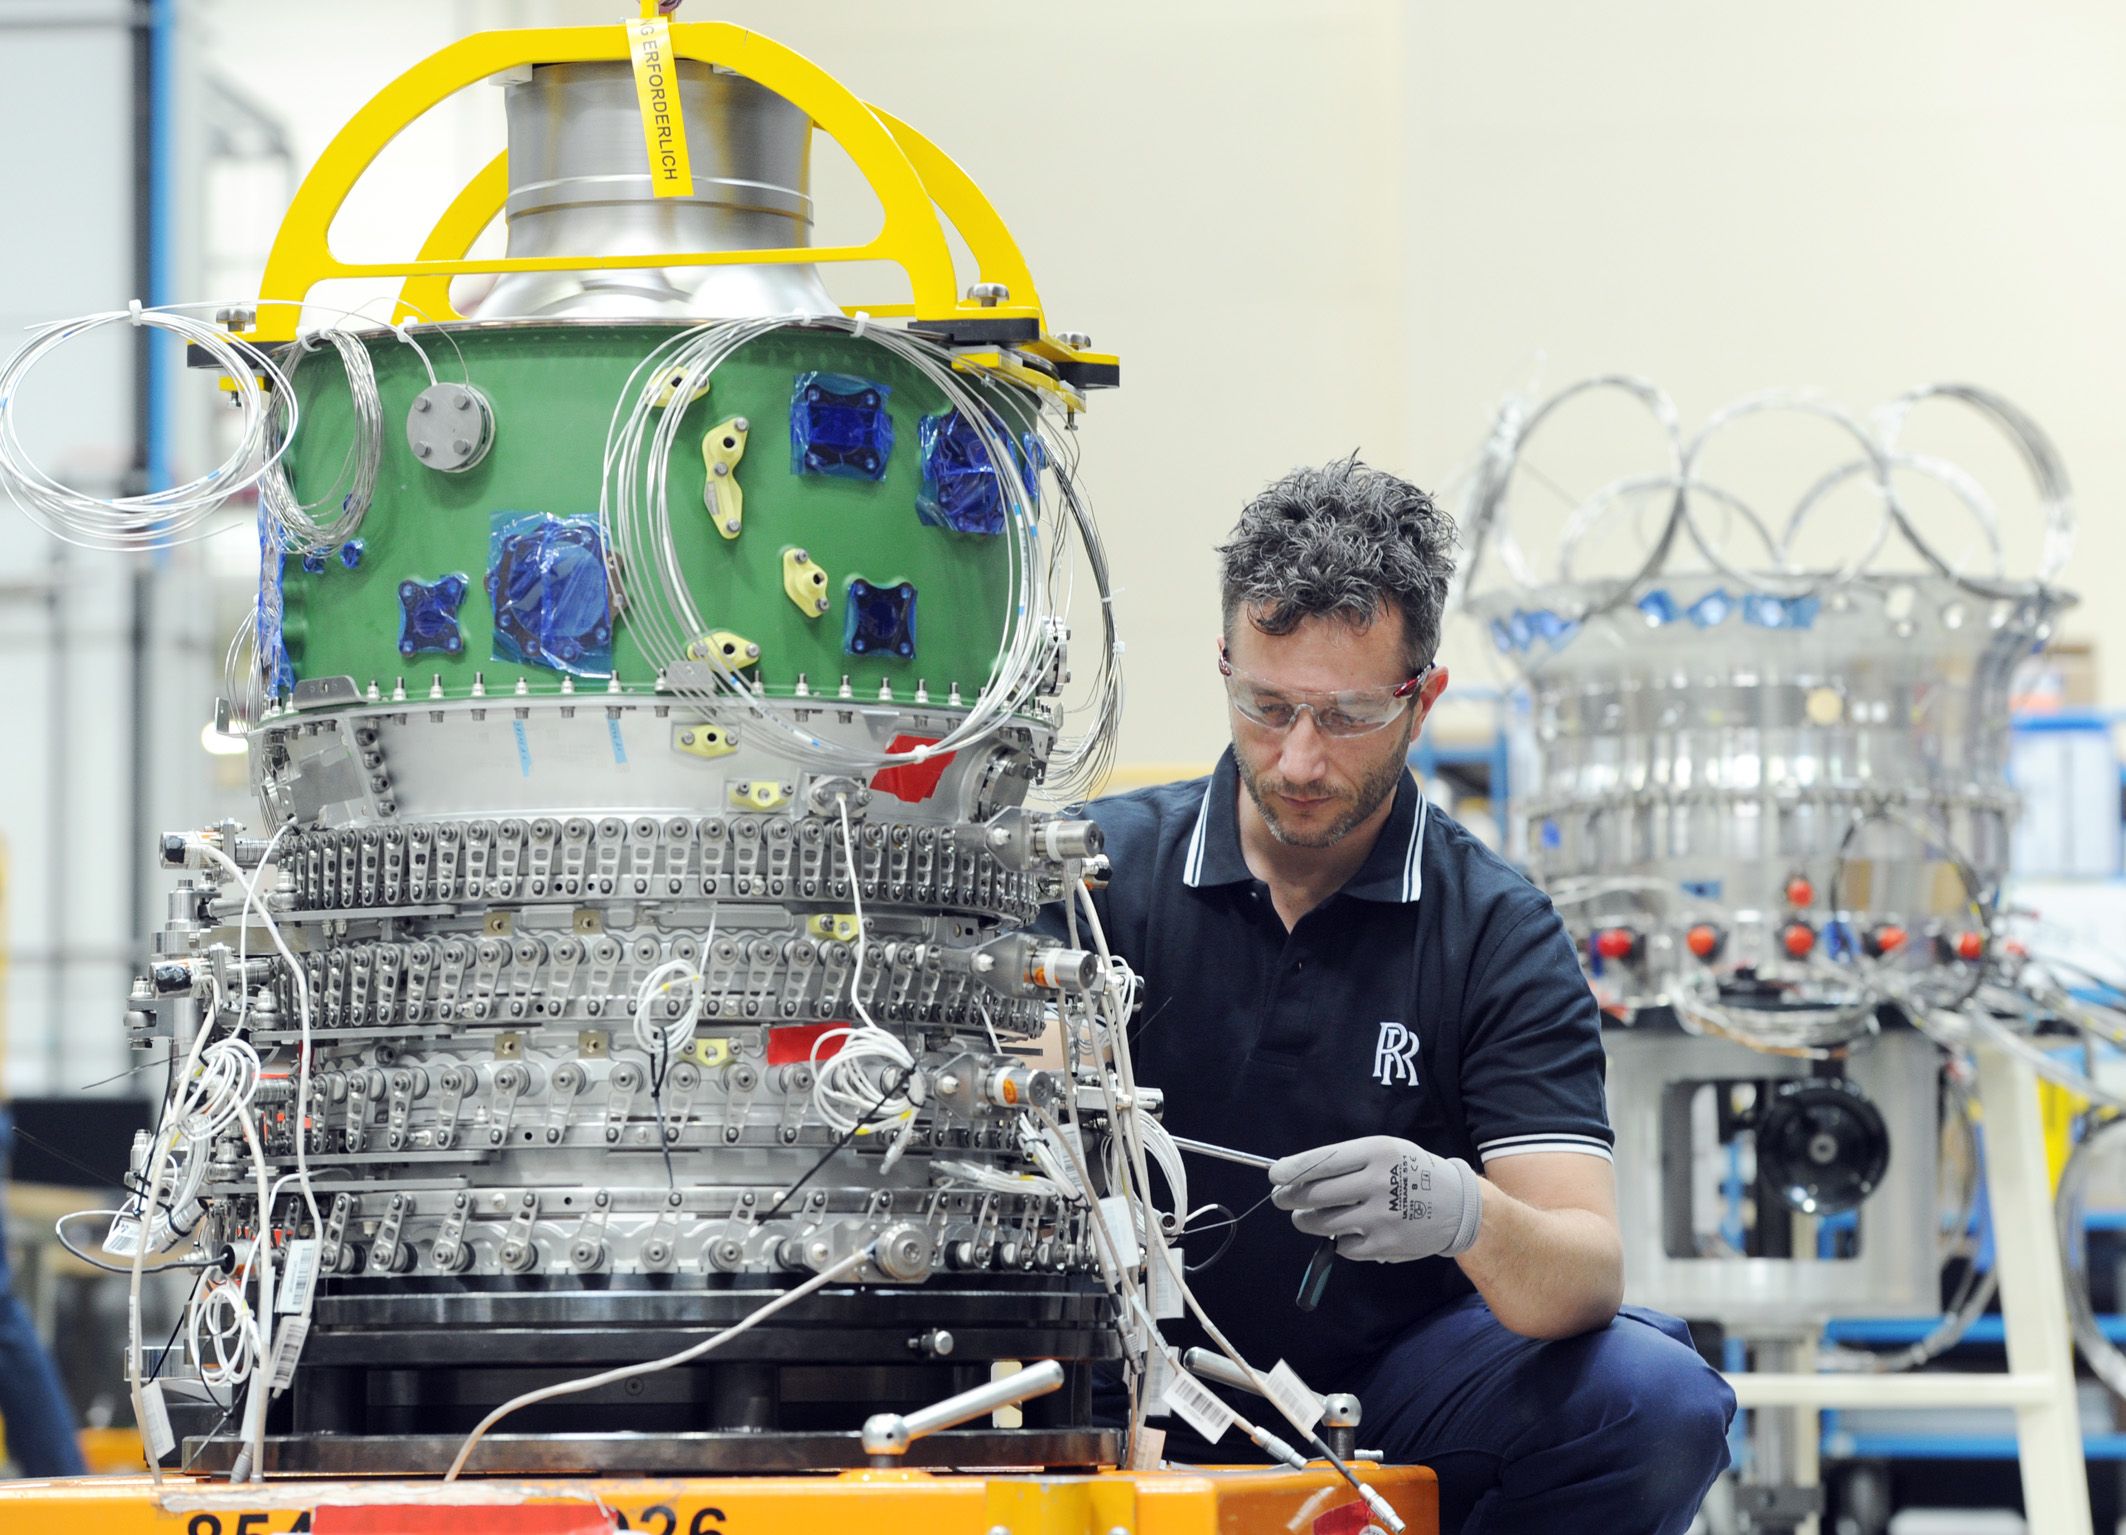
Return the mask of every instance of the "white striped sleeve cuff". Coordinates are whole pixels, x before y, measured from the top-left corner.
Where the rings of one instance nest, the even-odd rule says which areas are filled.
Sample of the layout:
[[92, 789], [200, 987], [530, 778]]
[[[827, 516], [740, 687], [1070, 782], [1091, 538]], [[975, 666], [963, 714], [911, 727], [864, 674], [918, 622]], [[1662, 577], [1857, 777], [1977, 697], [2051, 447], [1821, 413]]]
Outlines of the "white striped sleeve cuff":
[[1507, 1157], [1538, 1153], [1565, 1153], [1595, 1156], [1610, 1161], [1614, 1161], [1611, 1146], [1597, 1137], [1566, 1133], [1547, 1132], [1501, 1137], [1477, 1147], [1480, 1161], [1487, 1163]]

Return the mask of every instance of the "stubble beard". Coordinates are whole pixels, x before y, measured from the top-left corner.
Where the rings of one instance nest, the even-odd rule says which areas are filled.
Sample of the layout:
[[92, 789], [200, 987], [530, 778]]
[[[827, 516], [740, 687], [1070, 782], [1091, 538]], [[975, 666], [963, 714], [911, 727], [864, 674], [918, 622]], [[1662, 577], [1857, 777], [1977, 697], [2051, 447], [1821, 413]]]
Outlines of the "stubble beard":
[[[1396, 751], [1386, 757], [1348, 794], [1338, 794], [1324, 785], [1293, 785], [1261, 775], [1236, 742], [1235, 758], [1242, 781], [1272, 837], [1288, 846], [1322, 849], [1336, 844], [1369, 818], [1392, 793], [1405, 770], [1409, 743], [1407, 733]], [[1345, 800], [1346, 808], [1324, 831], [1301, 833], [1281, 822], [1265, 795], [1304, 790], [1293, 797], [1309, 798], [1324, 795]]]

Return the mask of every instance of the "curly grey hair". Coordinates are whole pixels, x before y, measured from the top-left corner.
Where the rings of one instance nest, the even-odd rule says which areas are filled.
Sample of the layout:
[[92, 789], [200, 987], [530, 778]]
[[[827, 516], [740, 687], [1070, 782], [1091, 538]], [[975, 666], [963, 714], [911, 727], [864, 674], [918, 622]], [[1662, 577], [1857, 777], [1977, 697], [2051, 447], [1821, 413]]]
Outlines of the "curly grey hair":
[[1455, 523], [1416, 485], [1363, 464], [1355, 454], [1322, 467], [1297, 467], [1266, 487], [1246, 506], [1226, 543], [1220, 546], [1224, 626], [1229, 642], [1242, 607], [1259, 630], [1276, 635], [1288, 634], [1305, 618], [1335, 615], [1364, 629], [1386, 608], [1402, 614], [1405, 650], [1412, 674], [1434, 658], [1454, 565]]

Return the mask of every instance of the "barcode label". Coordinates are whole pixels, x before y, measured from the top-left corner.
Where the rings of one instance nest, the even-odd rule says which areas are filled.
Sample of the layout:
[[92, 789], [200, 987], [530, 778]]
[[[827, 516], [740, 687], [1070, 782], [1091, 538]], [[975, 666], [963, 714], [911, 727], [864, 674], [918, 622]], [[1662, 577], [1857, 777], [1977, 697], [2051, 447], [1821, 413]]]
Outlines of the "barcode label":
[[270, 1390], [276, 1395], [282, 1392], [292, 1383], [300, 1353], [305, 1342], [311, 1323], [307, 1316], [296, 1316], [279, 1328], [274, 1347], [274, 1359]]
[[1164, 1456], [1165, 1431], [1145, 1425], [1139, 1432], [1131, 1452], [1130, 1469], [1138, 1471], [1151, 1471], [1160, 1469]]
[[1176, 1249], [1162, 1245], [1154, 1249], [1148, 1267], [1148, 1284], [1152, 1314], [1156, 1320], [1176, 1319], [1184, 1314], [1181, 1271], [1182, 1254]]
[[1165, 1349], [1155, 1346], [1148, 1351], [1143, 1379], [1140, 1386], [1140, 1396], [1144, 1404], [1147, 1417], [1165, 1416], [1170, 1409], [1166, 1406], [1166, 1390], [1178, 1366], [1176, 1360]]
[[105, 1253], [112, 1256], [129, 1257], [134, 1255], [139, 1246], [141, 1227], [140, 1221], [128, 1214], [115, 1218], [101, 1245]]
[[1134, 1216], [1128, 1200], [1121, 1196], [1109, 1196], [1100, 1201], [1101, 1214], [1115, 1248], [1118, 1262], [1123, 1268], [1134, 1268], [1139, 1261], [1140, 1253]]
[[1324, 1414], [1324, 1402], [1310, 1390], [1288, 1363], [1281, 1359], [1265, 1376], [1271, 1398], [1288, 1420], [1303, 1431], [1311, 1431]]
[[318, 1272], [319, 1242], [314, 1238], [304, 1238], [289, 1242], [281, 1286], [275, 1294], [275, 1309], [277, 1313], [298, 1314], [306, 1311]]
[[162, 1383], [157, 1380], [146, 1382], [141, 1389], [141, 1403], [144, 1419], [141, 1426], [149, 1460], [157, 1463], [176, 1449], [176, 1441], [162, 1393]]
[[1165, 1391], [1165, 1401], [1207, 1443], [1215, 1444], [1234, 1421], [1231, 1410], [1195, 1377], [1176, 1367]]

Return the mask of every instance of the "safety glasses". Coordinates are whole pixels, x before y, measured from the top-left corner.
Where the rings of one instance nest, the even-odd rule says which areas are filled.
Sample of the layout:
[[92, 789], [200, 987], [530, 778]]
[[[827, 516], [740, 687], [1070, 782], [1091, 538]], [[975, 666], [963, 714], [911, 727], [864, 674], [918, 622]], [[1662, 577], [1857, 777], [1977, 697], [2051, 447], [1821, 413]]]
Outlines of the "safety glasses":
[[1267, 729], [1280, 732], [1291, 728], [1302, 711], [1311, 715], [1318, 730], [1327, 736], [1343, 738], [1366, 735], [1385, 728], [1399, 718], [1436, 665], [1430, 661], [1417, 673], [1399, 686], [1317, 692], [1276, 687], [1235, 671], [1221, 642], [1219, 666], [1229, 698], [1245, 719]]

